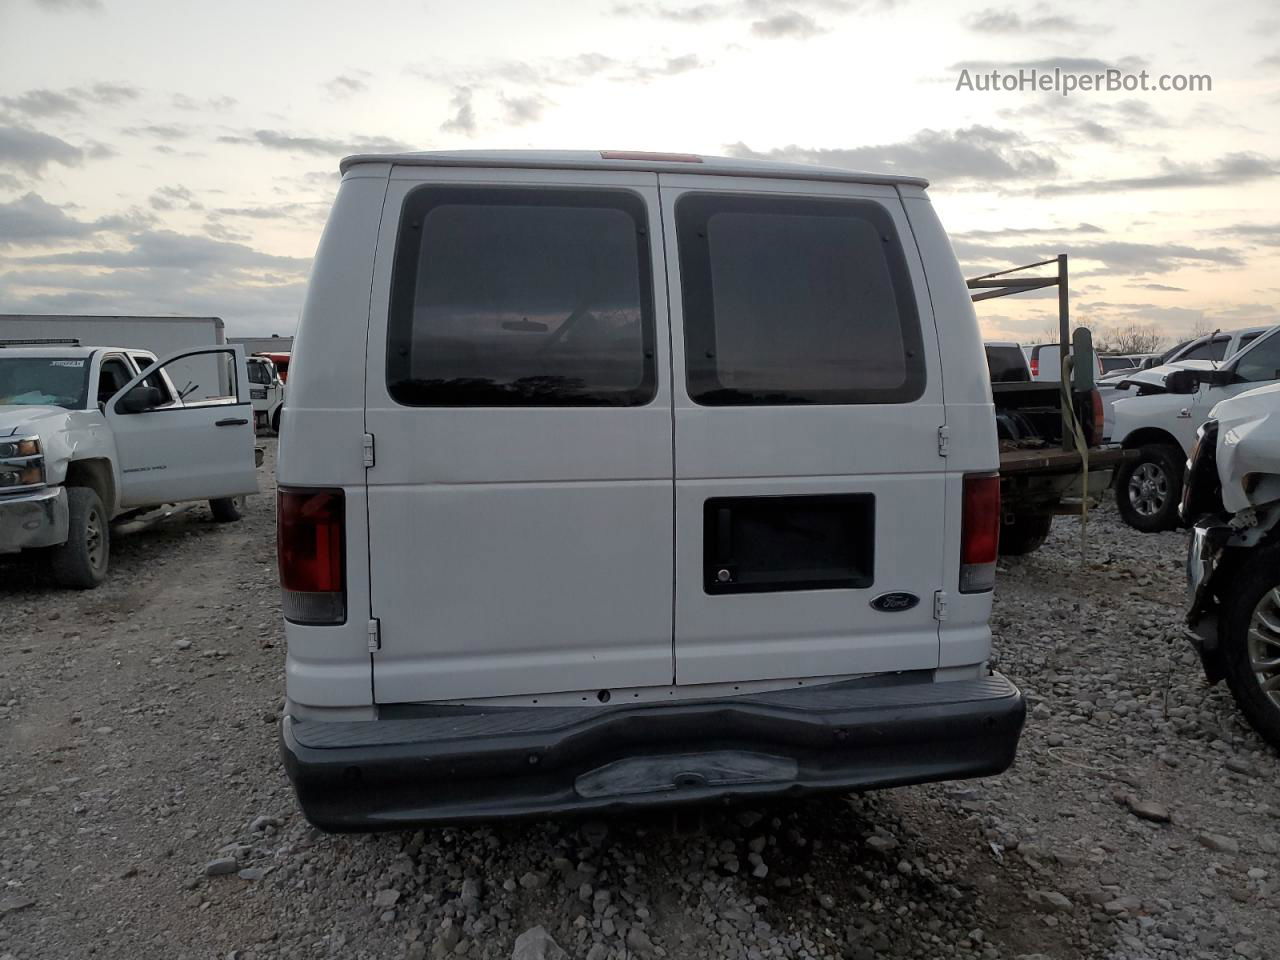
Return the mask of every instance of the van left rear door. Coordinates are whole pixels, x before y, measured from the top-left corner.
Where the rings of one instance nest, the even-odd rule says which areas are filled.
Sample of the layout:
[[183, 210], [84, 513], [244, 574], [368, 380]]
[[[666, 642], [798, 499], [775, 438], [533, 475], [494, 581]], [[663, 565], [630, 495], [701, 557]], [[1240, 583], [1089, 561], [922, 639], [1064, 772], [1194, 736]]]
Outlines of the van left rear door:
[[403, 167], [392, 170], [379, 243], [367, 348], [366, 421], [376, 464], [367, 471], [372, 616], [377, 619], [381, 646], [373, 655], [374, 697], [380, 703], [548, 694], [640, 686], [672, 683], [673, 473], [666, 292], [655, 174], [639, 172], [479, 170]]

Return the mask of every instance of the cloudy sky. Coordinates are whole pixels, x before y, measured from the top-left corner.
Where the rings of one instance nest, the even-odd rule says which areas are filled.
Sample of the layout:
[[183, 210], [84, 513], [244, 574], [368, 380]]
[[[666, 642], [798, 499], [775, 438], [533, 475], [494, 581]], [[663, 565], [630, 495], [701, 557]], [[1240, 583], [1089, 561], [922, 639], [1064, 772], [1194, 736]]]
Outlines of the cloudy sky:
[[[0, 0], [0, 312], [220, 314], [232, 333], [292, 333], [308, 268], [345, 153], [387, 150], [532, 147], [642, 149], [773, 157], [924, 176], [968, 274], [1070, 252], [1075, 319], [1098, 326], [1153, 322], [1167, 335], [1280, 320], [1280, 9], [1263, 0], [1214, 5], [1146, 1], [1055, 4], [902, 0], [563, 0], [554, 4], [388, 0], [363, 5], [317, 0], [227, 0], [206, 4], [151, 0]], [[1081, 74], [1103, 70], [1211, 76], [1211, 92], [1056, 92], [956, 90], [961, 75], [1058, 67]], [[1050, 299], [980, 303], [987, 335], [1028, 339], [1053, 323]]]

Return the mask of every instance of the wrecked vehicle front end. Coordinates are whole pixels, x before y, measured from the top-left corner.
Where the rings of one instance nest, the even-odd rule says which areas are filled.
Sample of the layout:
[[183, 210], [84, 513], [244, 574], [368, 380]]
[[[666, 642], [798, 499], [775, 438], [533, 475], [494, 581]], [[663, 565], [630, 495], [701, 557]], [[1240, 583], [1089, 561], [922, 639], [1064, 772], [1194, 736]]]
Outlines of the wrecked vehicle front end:
[[1279, 385], [1248, 392], [1218, 404], [1199, 432], [1188, 461], [1180, 514], [1192, 527], [1186, 563], [1188, 598], [1186, 620], [1188, 637], [1199, 654], [1209, 683], [1225, 679], [1250, 723], [1267, 739], [1280, 747], [1280, 389]]

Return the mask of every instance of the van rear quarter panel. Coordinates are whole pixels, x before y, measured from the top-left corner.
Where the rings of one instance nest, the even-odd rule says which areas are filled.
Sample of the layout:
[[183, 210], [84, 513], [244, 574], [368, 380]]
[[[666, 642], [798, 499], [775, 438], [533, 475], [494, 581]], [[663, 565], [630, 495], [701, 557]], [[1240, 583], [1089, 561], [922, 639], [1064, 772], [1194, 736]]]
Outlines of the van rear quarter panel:
[[901, 187], [903, 204], [923, 261], [944, 367], [947, 424], [950, 432], [947, 481], [948, 510], [943, 545], [947, 562], [948, 611], [940, 626], [940, 668], [965, 666], [984, 662], [989, 656], [991, 640], [989, 621], [992, 604], [992, 592], [965, 594], [959, 592], [959, 562], [962, 516], [963, 476], [968, 473], [991, 473], [999, 470], [999, 456], [989, 375], [976, 313], [951, 243], [928, 197], [918, 188]]
[[378, 233], [389, 168], [385, 165], [364, 165], [345, 175], [317, 250], [291, 359], [289, 384], [282, 422], [276, 478], [282, 486], [339, 487], [345, 492], [345, 574], [347, 589], [347, 622], [337, 626], [305, 626], [286, 622], [286, 685], [288, 698], [295, 703], [315, 707], [365, 706], [372, 703], [371, 670], [368, 643], [369, 600], [367, 511], [362, 446], [364, 427], [364, 371], [370, 295]]

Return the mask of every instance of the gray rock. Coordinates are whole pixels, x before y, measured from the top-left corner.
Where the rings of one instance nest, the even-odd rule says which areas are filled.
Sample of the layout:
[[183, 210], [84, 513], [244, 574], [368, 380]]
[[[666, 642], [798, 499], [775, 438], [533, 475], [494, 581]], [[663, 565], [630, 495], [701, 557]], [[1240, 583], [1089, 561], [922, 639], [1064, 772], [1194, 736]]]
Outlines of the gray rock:
[[204, 869], [205, 876], [211, 877], [231, 875], [237, 873], [239, 869], [238, 861], [233, 857], [221, 857], [207, 863]]
[[374, 906], [382, 909], [393, 907], [399, 902], [401, 895], [400, 891], [396, 889], [384, 889], [379, 891], [375, 894], [374, 901]]
[[1117, 915], [1125, 913], [1136, 913], [1141, 909], [1142, 903], [1141, 899], [1135, 896], [1129, 895], [1116, 898], [1104, 904], [1103, 908], [1107, 914]]
[[645, 931], [640, 926], [633, 926], [628, 930], [625, 941], [628, 948], [641, 956], [649, 956], [655, 953], [655, 946]]
[[1232, 756], [1228, 758], [1224, 764], [1227, 770], [1247, 777], [1254, 776], [1256, 772], [1253, 767], [1246, 759]]
[[1240, 849], [1239, 844], [1235, 839], [1218, 834], [1208, 833], [1202, 833], [1197, 838], [1201, 845], [1215, 852], [1230, 854], [1238, 854]]
[[460, 941], [461, 937], [459, 929], [446, 919], [431, 947], [432, 956], [443, 956], [451, 954]]
[[1168, 823], [1172, 819], [1169, 810], [1163, 805], [1155, 801], [1130, 796], [1127, 805], [1131, 813], [1141, 819], [1157, 823]]
[[1057, 891], [1050, 890], [1046, 891], [1036, 891], [1035, 900], [1038, 905], [1051, 912], [1069, 912], [1073, 905], [1069, 898]]
[[542, 926], [536, 926], [523, 932], [516, 938], [512, 954], [512, 960], [567, 960], [568, 955], [555, 941]]
[[0, 899], [0, 916], [1, 916], [27, 909], [35, 905], [35, 899], [24, 895], [12, 895]]
[[899, 844], [896, 838], [888, 836], [874, 835], [867, 838], [866, 843], [867, 847], [879, 853], [887, 853], [897, 848]]

